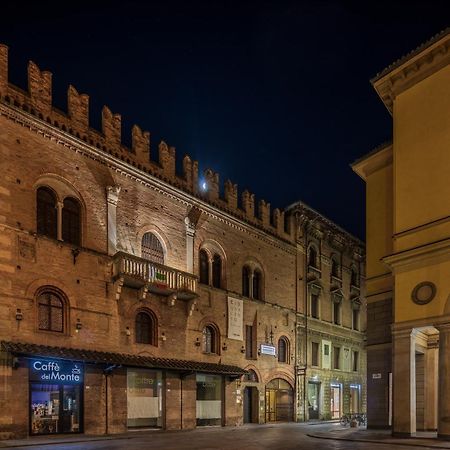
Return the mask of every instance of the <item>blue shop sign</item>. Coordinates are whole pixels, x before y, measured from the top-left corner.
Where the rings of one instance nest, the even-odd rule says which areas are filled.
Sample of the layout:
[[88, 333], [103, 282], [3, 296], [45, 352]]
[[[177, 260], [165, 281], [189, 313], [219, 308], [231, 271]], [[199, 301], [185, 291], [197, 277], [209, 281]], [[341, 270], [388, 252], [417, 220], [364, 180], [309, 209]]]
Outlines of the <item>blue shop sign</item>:
[[52, 384], [79, 384], [83, 382], [83, 377], [84, 367], [82, 363], [77, 363], [59, 360], [41, 359], [30, 359], [30, 368], [29, 377], [30, 381], [37, 381]]

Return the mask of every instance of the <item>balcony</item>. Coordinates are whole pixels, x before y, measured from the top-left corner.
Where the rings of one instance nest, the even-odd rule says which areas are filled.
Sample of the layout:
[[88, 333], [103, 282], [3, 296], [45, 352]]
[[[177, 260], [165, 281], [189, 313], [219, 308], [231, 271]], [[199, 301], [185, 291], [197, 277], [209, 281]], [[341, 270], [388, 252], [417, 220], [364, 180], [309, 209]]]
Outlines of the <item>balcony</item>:
[[174, 303], [174, 299], [187, 300], [193, 300], [198, 296], [197, 291], [197, 276], [171, 268], [167, 266], [121, 252], [114, 254], [113, 271], [113, 276], [114, 280], [120, 280], [120, 284], [140, 290], [140, 298], [143, 300], [148, 292], [163, 296], [170, 297]]

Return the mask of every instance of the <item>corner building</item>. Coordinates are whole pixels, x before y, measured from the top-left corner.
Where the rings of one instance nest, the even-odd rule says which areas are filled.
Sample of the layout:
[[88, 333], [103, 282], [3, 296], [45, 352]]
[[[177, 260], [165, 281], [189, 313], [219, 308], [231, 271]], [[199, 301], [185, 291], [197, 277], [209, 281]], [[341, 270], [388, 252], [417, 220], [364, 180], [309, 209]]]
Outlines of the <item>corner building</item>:
[[[69, 86], [67, 113], [52, 107], [52, 75], [29, 62], [27, 92], [8, 82], [8, 48], [0, 45], [0, 151], [3, 176], [0, 181], [0, 334], [1, 346], [0, 437], [69, 433], [117, 433], [138, 428], [186, 429], [211, 425], [234, 426], [249, 422], [308, 420], [299, 379], [308, 373], [305, 357], [309, 343], [305, 304], [307, 247], [302, 246], [299, 209], [270, 211], [270, 205], [260, 199], [256, 214], [254, 194], [243, 191], [238, 205], [238, 186], [226, 180], [223, 198], [219, 196], [219, 175], [208, 169], [204, 175], [206, 190], [199, 191], [198, 163], [184, 156], [181, 175], [175, 171], [175, 149], [162, 142], [158, 145], [157, 162], [150, 153], [150, 134], [133, 126], [131, 149], [121, 143], [121, 116], [103, 107], [101, 132], [89, 127], [89, 98]], [[359, 259], [360, 251], [347, 251], [341, 267]], [[364, 328], [359, 332], [347, 332], [346, 339], [354, 339], [360, 349]], [[320, 418], [329, 416], [328, 393], [324, 396]], [[350, 303], [350, 293], [343, 288], [342, 302]], [[359, 365], [354, 374], [359, 381], [364, 370]], [[362, 249], [362, 244], [350, 237], [351, 245]], [[313, 227], [319, 232], [324, 227], [316, 219]], [[322, 253], [320, 245], [313, 250], [320, 260]], [[347, 400], [342, 400], [342, 412], [349, 408]], [[326, 312], [317, 321], [330, 321]], [[346, 318], [340, 330], [350, 327]], [[357, 275], [363, 281], [363, 267]], [[329, 290], [327, 282], [319, 288]], [[342, 229], [336, 234], [348, 236]]]
[[353, 164], [353, 170], [366, 182], [367, 214], [367, 291], [368, 313], [367, 344], [368, 372], [368, 427], [392, 428], [393, 434], [401, 436], [414, 436], [417, 431], [437, 431], [439, 437], [450, 440], [450, 386], [449, 382], [450, 346], [450, 190], [448, 179], [450, 172], [450, 30], [449, 28], [387, 68], [372, 80], [372, 84], [393, 118], [394, 128], [393, 140], [379, 147]]

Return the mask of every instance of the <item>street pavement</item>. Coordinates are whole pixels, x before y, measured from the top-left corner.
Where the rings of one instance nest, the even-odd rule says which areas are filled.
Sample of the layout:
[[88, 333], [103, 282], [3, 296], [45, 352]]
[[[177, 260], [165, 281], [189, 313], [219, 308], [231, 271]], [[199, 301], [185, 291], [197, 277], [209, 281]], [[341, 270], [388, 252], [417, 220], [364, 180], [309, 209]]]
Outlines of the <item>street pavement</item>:
[[211, 428], [199, 428], [195, 430], [166, 432], [160, 431], [131, 432], [123, 435], [98, 437], [74, 436], [65, 438], [57, 437], [43, 437], [12, 441], [0, 441], [0, 448], [9, 448], [33, 450], [87, 450], [91, 449], [114, 450], [118, 449], [133, 450], [262, 450], [266, 449], [275, 450], [344, 450], [349, 449], [372, 450], [385, 450], [389, 449], [406, 450], [411, 450], [415, 447], [427, 449], [445, 448], [450, 450], [450, 443], [433, 439], [392, 439], [388, 433], [379, 433], [363, 430], [353, 430], [334, 423], [318, 424], [302, 424], [290, 423], [285, 424], [247, 425], [241, 427]]

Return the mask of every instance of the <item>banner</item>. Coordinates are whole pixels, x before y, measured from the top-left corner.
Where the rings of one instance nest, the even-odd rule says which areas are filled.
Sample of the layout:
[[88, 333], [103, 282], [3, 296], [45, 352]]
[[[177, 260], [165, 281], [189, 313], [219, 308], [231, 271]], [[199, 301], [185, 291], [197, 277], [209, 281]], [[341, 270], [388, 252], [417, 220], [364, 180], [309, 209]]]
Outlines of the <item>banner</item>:
[[243, 340], [243, 301], [239, 299], [228, 297], [228, 338], [236, 340]]

